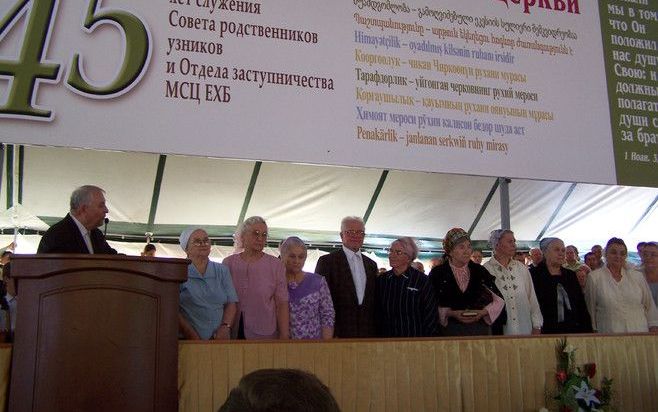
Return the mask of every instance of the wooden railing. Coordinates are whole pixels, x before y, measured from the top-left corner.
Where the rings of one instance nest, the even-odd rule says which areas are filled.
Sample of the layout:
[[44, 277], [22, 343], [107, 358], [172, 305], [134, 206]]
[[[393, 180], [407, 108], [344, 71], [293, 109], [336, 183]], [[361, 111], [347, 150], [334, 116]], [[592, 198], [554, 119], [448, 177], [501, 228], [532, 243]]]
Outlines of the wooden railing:
[[[324, 342], [219, 342], [207, 343], [181, 342], [179, 346], [179, 411], [216, 411], [243, 375], [259, 368], [283, 367], [304, 369], [314, 373], [329, 386], [344, 412], [363, 411], [536, 411], [547, 405], [546, 396], [555, 388], [555, 345], [559, 336], [513, 338], [378, 340], [339, 340]], [[577, 363], [595, 362], [597, 366], [596, 384], [602, 376], [612, 377], [617, 408], [621, 411], [658, 411], [658, 335], [637, 334], [608, 336], [594, 335], [573, 335], [568, 341], [577, 348], [576, 359]], [[11, 346], [0, 346], [0, 401], [6, 400]]]

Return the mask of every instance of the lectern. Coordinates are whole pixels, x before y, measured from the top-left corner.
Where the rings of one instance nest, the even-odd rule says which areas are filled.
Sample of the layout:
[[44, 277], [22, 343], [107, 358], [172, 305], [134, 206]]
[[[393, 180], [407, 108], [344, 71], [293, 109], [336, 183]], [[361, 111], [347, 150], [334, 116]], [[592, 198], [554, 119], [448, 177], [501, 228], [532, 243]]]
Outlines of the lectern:
[[12, 258], [12, 276], [18, 280], [18, 302], [15, 339], [13, 348], [9, 411], [177, 411], [177, 345], [179, 286], [187, 277], [187, 261], [183, 259], [170, 259], [117, 256], [51, 254], [47, 255], [17, 255]]

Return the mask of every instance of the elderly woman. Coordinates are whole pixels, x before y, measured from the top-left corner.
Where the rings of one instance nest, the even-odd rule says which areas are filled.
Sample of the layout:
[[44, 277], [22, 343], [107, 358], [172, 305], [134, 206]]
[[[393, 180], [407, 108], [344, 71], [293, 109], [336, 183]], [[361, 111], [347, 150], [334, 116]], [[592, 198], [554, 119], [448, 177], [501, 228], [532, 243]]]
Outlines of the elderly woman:
[[216, 339], [229, 339], [231, 324], [236, 312], [237, 297], [228, 268], [224, 265], [209, 260], [210, 248], [210, 241], [207, 233], [202, 228], [189, 228], [180, 235], [180, 244], [191, 263], [188, 267], [188, 280], [180, 286], [180, 301], [179, 328], [180, 332], [185, 339], [203, 340]]
[[547, 334], [570, 333], [585, 333], [592, 332], [592, 328], [590, 316], [586, 306], [582, 290], [574, 272], [563, 267], [565, 260], [565, 246], [562, 240], [552, 237], [542, 239], [540, 243], [543, 259], [537, 266], [530, 269], [535, 290], [543, 317], [542, 333]]
[[418, 249], [413, 239], [409, 237], [402, 237], [392, 243], [389, 250], [389, 263], [392, 269], [377, 277], [375, 290], [376, 302], [375, 319], [378, 335], [382, 337], [420, 337], [435, 336], [437, 332], [437, 305], [434, 290], [428, 278], [421, 272], [410, 265], [418, 255]]
[[658, 312], [643, 274], [626, 266], [627, 248], [623, 240], [618, 238], [611, 238], [608, 242], [605, 249], [605, 266], [591, 272], [585, 288], [585, 295], [588, 307], [592, 316], [593, 330], [603, 333], [658, 332]]
[[496, 286], [494, 277], [482, 266], [471, 261], [472, 246], [468, 233], [460, 228], [452, 228], [444, 237], [443, 245], [448, 259], [440, 266], [435, 267], [429, 274], [430, 281], [433, 285], [439, 305], [439, 319], [442, 327], [441, 334], [447, 336], [484, 335], [492, 335], [492, 325], [496, 322], [493, 332], [497, 334], [502, 334], [502, 325], [506, 322], [505, 305], [502, 295]]
[[281, 258], [285, 266], [288, 285], [290, 316], [290, 334], [292, 339], [332, 339], [334, 330], [335, 313], [331, 296], [327, 283], [324, 277], [320, 275], [302, 271], [307, 255], [307, 247], [301, 239], [293, 236], [288, 238], [280, 244]]
[[483, 265], [495, 278], [495, 283], [502, 294], [506, 303], [507, 322], [504, 327], [504, 335], [521, 335], [540, 334], [543, 320], [529, 271], [526, 265], [514, 259], [516, 252], [516, 241], [513, 231], [506, 229], [498, 229], [491, 232], [490, 241], [494, 256]]
[[267, 241], [267, 225], [264, 219], [258, 216], [254, 216], [245, 220], [238, 228], [236, 235], [237, 241], [242, 246], [243, 251], [225, 258], [223, 263], [229, 267], [236, 290], [240, 301], [237, 313], [233, 323], [233, 335], [240, 339], [289, 339], [289, 310], [288, 301], [289, 297], [286, 283], [285, 268], [280, 260], [263, 252]]

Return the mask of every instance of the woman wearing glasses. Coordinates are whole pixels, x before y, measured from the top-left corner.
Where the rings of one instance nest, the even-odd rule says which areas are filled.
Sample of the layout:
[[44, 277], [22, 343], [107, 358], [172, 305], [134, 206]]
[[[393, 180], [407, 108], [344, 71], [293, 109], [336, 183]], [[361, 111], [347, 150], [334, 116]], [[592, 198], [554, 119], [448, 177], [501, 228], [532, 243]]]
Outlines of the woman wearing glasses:
[[285, 267], [279, 259], [263, 252], [267, 242], [267, 225], [264, 219], [258, 216], [254, 216], [245, 220], [238, 228], [236, 235], [236, 242], [242, 246], [243, 251], [225, 258], [223, 263], [228, 266], [240, 301], [233, 325], [233, 335], [240, 339], [289, 339], [289, 311], [288, 302], [289, 298], [285, 274]]
[[421, 272], [412, 267], [411, 264], [418, 255], [418, 249], [413, 239], [409, 237], [402, 237], [392, 243], [389, 250], [389, 263], [392, 269], [384, 273], [376, 278], [376, 324], [378, 335], [382, 337], [424, 337], [436, 335], [437, 319], [437, 305], [433, 288], [427, 277]]
[[236, 313], [236, 304], [238, 300], [228, 268], [224, 265], [209, 260], [210, 249], [211, 245], [207, 234], [202, 228], [189, 228], [180, 235], [180, 244], [192, 263], [188, 267], [188, 280], [180, 286], [179, 332], [186, 339], [202, 340], [217, 339], [229, 339], [231, 323]]

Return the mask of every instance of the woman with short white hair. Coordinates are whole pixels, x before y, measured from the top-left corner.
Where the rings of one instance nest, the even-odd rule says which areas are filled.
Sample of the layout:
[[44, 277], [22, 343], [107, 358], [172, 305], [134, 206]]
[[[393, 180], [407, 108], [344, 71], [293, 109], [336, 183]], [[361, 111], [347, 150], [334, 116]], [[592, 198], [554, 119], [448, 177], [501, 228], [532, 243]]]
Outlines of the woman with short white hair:
[[437, 332], [437, 304], [433, 288], [426, 275], [410, 265], [418, 255], [418, 248], [414, 240], [409, 237], [402, 237], [392, 243], [389, 250], [389, 263], [392, 269], [382, 274], [376, 278], [375, 299], [376, 303], [375, 318], [378, 335], [382, 337], [412, 337], [435, 336]]
[[263, 252], [267, 242], [267, 225], [264, 219], [258, 216], [254, 216], [247, 219], [239, 226], [236, 234], [237, 240], [243, 247], [243, 251], [225, 258], [223, 262], [230, 268], [232, 277], [239, 299], [238, 309], [233, 324], [233, 335], [240, 339], [289, 339], [289, 320], [288, 293], [285, 275], [285, 268], [279, 259]]

